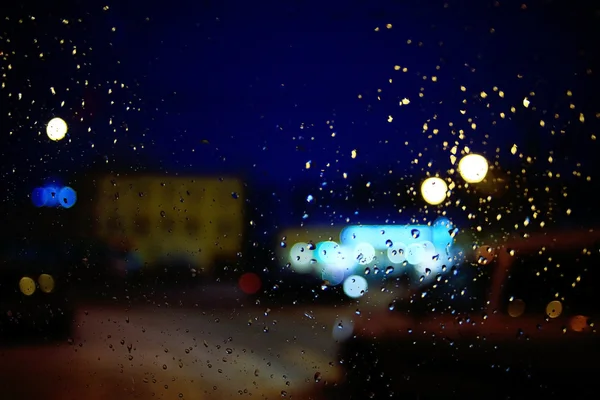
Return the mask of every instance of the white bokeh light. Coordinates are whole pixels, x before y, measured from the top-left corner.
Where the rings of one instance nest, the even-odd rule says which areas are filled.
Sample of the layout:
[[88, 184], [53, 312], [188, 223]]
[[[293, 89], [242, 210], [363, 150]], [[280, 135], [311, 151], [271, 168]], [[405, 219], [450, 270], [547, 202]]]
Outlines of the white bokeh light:
[[387, 250], [387, 256], [391, 263], [398, 264], [403, 263], [406, 259], [406, 254], [407, 246], [403, 243], [394, 243], [394, 245]]
[[478, 183], [483, 181], [488, 171], [488, 163], [486, 159], [482, 156], [478, 154], [468, 154], [461, 159], [458, 165], [458, 170], [462, 178], [468, 183]]
[[358, 264], [365, 265], [370, 263], [374, 260], [375, 256], [375, 248], [370, 244], [365, 242], [357, 245], [354, 249], [353, 255], [355, 260]]
[[425, 261], [427, 256], [427, 251], [425, 247], [424, 247], [422, 243], [416, 243], [409, 246], [406, 253], [406, 258], [409, 263], [413, 265], [417, 265]]
[[435, 205], [439, 205], [446, 199], [447, 195], [448, 187], [445, 181], [440, 178], [436, 177], [432, 177], [425, 179], [421, 186], [421, 193], [423, 198], [428, 204]]
[[335, 286], [340, 284], [344, 280], [345, 272], [344, 270], [334, 265], [324, 265], [322, 272], [322, 279], [328, 281], [330, 286]]
[[368, 286], [366, 279], [361, 276], [357, 275], [351, 275], [344, 281], [343, 286], [343, 290], [346, 295], [352, 298], [357, 298], [363, 296], [367, 290]]
[[339, 246], [336, 242], [330, 241], [325, 241], [317, 244], [316, 249], [316, 256], [318, 260], [324, 263], [328, 264], [332, 264], [337, 262], [339, 257]]
[[290, 261], [294, 269], [298, 272], [303, 273], [310, 272], [312, 268], [311, 262], [313, 258], [314, 251], [309, 249], [308, 243], [296, 243], [290, 250]]
[[68, 129], [67, 123], [62, 119], [58, 117], [51, 119], [47, 125], [46, 130], [47, 135], [51, 140], [56, 141], [62, 140], [66, 136]]

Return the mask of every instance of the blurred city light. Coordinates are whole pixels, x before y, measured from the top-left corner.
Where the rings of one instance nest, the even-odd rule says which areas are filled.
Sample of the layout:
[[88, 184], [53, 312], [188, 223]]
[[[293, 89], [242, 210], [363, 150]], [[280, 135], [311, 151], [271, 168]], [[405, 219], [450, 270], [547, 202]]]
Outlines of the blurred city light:
[[425, 179], [421, 186], [421, 193], [424, 200], [429, 204], [434, 205], [438, 205], [444, 202], [447, 196], [448, 187], [446, 183], [441, 178], [435, 177], [432, 177]]
[[375, 251], [374, 246], [367, 242], [363, 242], [358, 244], [354, 249], [354, 259], [360, 264], [365, 265], [369, 264], [374, 261], [375, 257]]
[[357, 275], [350, 276], [344, 281], [343, 286], [344, 293], [349, 297], [354, 298], [358, 298], [362, 296], [367, 291], [368, 285], [366, 279], [361, 276]]
[[468, 183], [478, 183], [484, 180], [487, 174], [488, 170], [488, 163], [486, 159], [482, 156], [478, 154], [468, 154], [460, 160], [458, 166], [458, 170], [462, 178]]
[[312, 269], [311, 265], [311, 261], [313, 258], [313, 250], [310, 250], [308, 243], [296, 243], [290, 250], [290, 260], [293, 267], [297, 272], [304, 273], [308, 272]]
[[55, 207], [59, 206], [67, 209], [73, 207], [77, 200], [77, 194], [73, 188], [66, 186], [61, 188], [50, 185], [51, 186], [38, 187], [33, 190], [31, 196], [32, 203], [36, 207]]
[[55, 284], [54, 279], [51, 275], [47, 274], [41, 274], [38, 278], [38, 283], [41, 291], [45, 293], [50, 293], [54, 290]]
[[76, 192], [70, 187], [66, 186], [59, 190], [58, 196], [59, 204], [64, 208], [70, 208], [75, 204], [77, 200], [77, 197]]
[[262, 285], [261, 279], [257, 274], [249, 272], [242, 275], [239, 279], [238, 284], [240, 289], [246, 294], [253, 294], [257, 293], [260, 289]]
[[35, 291], [36, 289], [36, 285], [34, 281], [34, 280], [29, 277], [22, 277], [19, 282], [19, 288], [21, 292], [22, 293], [27, 296], [31, 296]]
[[46, 128], [47, 135], [51, 140], [56, 141], [60, 141], [67, 135], [68, 127], [66, 123], [63, 119], [56, 117], [49, 121]]

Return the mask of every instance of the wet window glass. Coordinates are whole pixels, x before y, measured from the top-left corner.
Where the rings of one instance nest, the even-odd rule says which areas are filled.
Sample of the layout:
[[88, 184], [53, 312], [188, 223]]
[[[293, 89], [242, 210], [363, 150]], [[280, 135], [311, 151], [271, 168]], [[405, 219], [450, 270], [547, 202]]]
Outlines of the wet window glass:
[[0, 8], [0, 296], [0, 399], [173, 399], [190, 400], [246, 398], [262, 399], [585, 398], [597, 397], [595, 361], [599, 356], [600, 215], [596, 198], [599, 164], [598, 44], [600, 10], [594, 1], [329, 0], [80, 1], [43, 2], [24, 0]]

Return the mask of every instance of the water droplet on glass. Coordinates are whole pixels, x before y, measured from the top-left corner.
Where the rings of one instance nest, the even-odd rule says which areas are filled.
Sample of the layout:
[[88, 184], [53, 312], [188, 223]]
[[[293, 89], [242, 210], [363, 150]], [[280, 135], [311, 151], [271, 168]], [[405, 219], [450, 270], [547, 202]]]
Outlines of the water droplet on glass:
[[393, 266], [389, 266], [385, 269], [385, 273], [386, 275], [391, 273], [394, 272], [394, 268]]
[[389, 239], [387, 239], [386, 242], [386, 246], [389, 248], [393, 246], [393, 242]]
[[371, 271], [369, 267], [366, 267], [364, 271], [365, 276], [366, 275], [369, 275]]
[[420, 235], [420, 231], [417, 229], [412, 229], [411, 232], [412, 237], [416, 239], [417, 237], [418, 239]]
[[316, 383], [317, 383], [321, 381], [321, 374], [320, 372], [316, 372], [314, 375], [314, 379]]

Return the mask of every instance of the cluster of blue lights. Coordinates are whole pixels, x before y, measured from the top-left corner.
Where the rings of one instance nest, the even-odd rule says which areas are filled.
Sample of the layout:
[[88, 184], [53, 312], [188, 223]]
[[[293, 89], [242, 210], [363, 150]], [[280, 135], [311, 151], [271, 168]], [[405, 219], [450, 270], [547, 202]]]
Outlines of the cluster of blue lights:
[[60, 207], [68, 209], [74, 206], [77, 200], [77, 195], [74, 189], [68, 186], [60, 187], [50, 185], [36, 188], [32, 192], [31, 198], [35, 207]]

